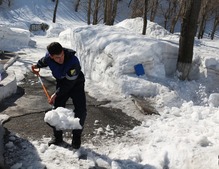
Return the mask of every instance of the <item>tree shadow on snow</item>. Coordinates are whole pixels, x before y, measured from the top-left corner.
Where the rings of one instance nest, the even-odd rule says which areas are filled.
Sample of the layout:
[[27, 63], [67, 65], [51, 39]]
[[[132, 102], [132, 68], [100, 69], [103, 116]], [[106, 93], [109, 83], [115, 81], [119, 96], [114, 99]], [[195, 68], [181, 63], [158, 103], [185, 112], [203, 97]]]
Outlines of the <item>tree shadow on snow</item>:
[[25, 90], [21, 87], [17, 86], [17, 90], [15, 94], [11, 95], [11, 96], [6, 98], [1, 102], [0, 103], [0, 112], [2, 112], [8, 108], [9, 107], [16, 106], [16, 105], [15, 101], [20, 98], [25, 94]]
[[10, 167], [11, 168], [25, 168], [42, 169], [46, 169], [46, 166], [40, 162], [42, 161], [39, 156], [33, 144], [27, 140], [17, 136], [12, 133], [6, 129], [5, 135], [4, 138], [5, 148], [4, 157], [6, 166]]
[[[127, 159], [122, 160], [120, 159], [112, 159], [105, 155], [102, 155], [88, 148], [83, 150], [86, 151], [86, 158], [80, 158], [83, 159], [88, 159], [93, 161], [95, 165], [96, 166], [90, 166], [89, 169], [106, 169], [110, 166], [111, 166], [110, 168], [130, 169], [155, 169], [157, 168], [153, 166], [148, 164], [142, 165], [144, 164], [140, 164], [140, 160], [139, 162], [137, 162], [133, 160]], [[82, 157], [85, 157], [85, 154], [84, 156], [82, 151]]]

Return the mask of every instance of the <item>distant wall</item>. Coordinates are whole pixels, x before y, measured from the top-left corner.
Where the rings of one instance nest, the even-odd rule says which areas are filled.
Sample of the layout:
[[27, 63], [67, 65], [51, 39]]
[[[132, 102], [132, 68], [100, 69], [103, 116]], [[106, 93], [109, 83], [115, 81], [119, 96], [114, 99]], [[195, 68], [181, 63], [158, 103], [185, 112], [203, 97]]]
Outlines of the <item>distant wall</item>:
[[[5, 98], [10, 96], [11, 95], [16, 92], [17, 88], [17, 84], [15, 75], [13, 71], [8, 71], [7, 69], [4, 73], [6, 77], [3, 78], [1, 82], [0, 80], [0, 102]], [[0, 116], [0, 169], [6, 169], [6, 167], [4, 165], [4, 160], [3, 156], [4, 150], [4, 129], [2, 125], [3, 120], [2, 119]]]
[[42, 30], [45, 31], [49, 29], [49, 25], [44, 23], [40, 23], [42, 24], [31, 24], [29, 30], [29, 31], [33, 32], [31, 31], [38, 31]]

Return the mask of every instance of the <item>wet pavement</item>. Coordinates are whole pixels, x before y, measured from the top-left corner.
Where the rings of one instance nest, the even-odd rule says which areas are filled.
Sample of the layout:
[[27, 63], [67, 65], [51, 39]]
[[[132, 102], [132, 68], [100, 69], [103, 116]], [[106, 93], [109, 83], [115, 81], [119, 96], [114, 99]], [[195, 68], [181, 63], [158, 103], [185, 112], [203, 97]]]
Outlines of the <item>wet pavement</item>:
[[[9, 115], [11, 118], [2, 125], [11, 132], [18, 134], [21, 138], [28, 139], [39, 140], [44, 137], [49, 137], [52, 135], [52, 131], [50, 127], [44, 122], [44, 118], [45, 112], [51, 109], [51, 105], [48, 104], [47, 99], [39, 82], [37, 77], [33, 73], [29, 72], [23, 82], [23, 83], [18, 86], [16, 94], [15, 94], [10, 97], [3, 100], [0, 104], [0, 113]], [[87, 95], [87, 117], [84, 128], [83, 135], [83, 141], [85, 142], [89, 140], [96, 135], [100, 128], [103, 128], [102, 134], [106, 137], [119, 137], [124, 135], [127, 131], [140, 124], [141, 123], [132, 117], [128, 116], [120, 110], [118, 109], [102, 107], [101, 106], [111, 101], [99, 102], [95, 99]], [[55, 89], [55, 80], [50, 77], [41, 77], [50, 94], [51, 95]], [[70, 99], [68, 100], [66, 108], [74, 109]]]

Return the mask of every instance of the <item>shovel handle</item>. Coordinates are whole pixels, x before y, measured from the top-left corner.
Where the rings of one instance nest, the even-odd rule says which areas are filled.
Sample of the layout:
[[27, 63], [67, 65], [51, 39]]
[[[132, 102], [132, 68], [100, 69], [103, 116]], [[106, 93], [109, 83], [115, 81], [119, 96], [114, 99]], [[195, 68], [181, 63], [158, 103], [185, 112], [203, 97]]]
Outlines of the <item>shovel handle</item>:
[[39, 82], [40, 82], [46, 96], [47, 96], [48, 102], [49, 102], [51, 98], [50, 95], [49, 95], [47, 90], [40, 76], [39, 71], [40, 73], [40, 68], [38, 68], [34, 65], [30, 68], [32, 68], [32, 72], [37, 75], [37, 76], [39, 80]]
[[49, 95], [47, 90], [43, 82], [42, 81], [41, 77], [39, 75], [38, 78], [40, 82], [45, 94], [47, 97], [47, 98], [49, 102], [51, 98], [50, 95]]

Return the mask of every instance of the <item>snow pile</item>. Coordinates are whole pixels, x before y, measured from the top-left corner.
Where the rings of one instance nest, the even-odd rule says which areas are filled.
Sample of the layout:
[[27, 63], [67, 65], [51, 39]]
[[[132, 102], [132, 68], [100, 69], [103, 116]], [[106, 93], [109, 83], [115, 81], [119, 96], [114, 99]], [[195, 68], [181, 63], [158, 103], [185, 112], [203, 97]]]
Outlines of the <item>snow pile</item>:
[[[142, 33], [143, 25], [143, 18], [137, 17], [139, 18], [127, 19], [126, 19], [122, 21], [114, 26], [123, 27], [127, 29], [131, 32], [135, 33], [140, 34]], [[162, 38], [171, 34], [170, 32], [169, 32], [161, 26], [156, 23], [152, 22], [151, 23], [148, 19], [147, 24], [146, 35], [151, 37], [158, 38]]]

